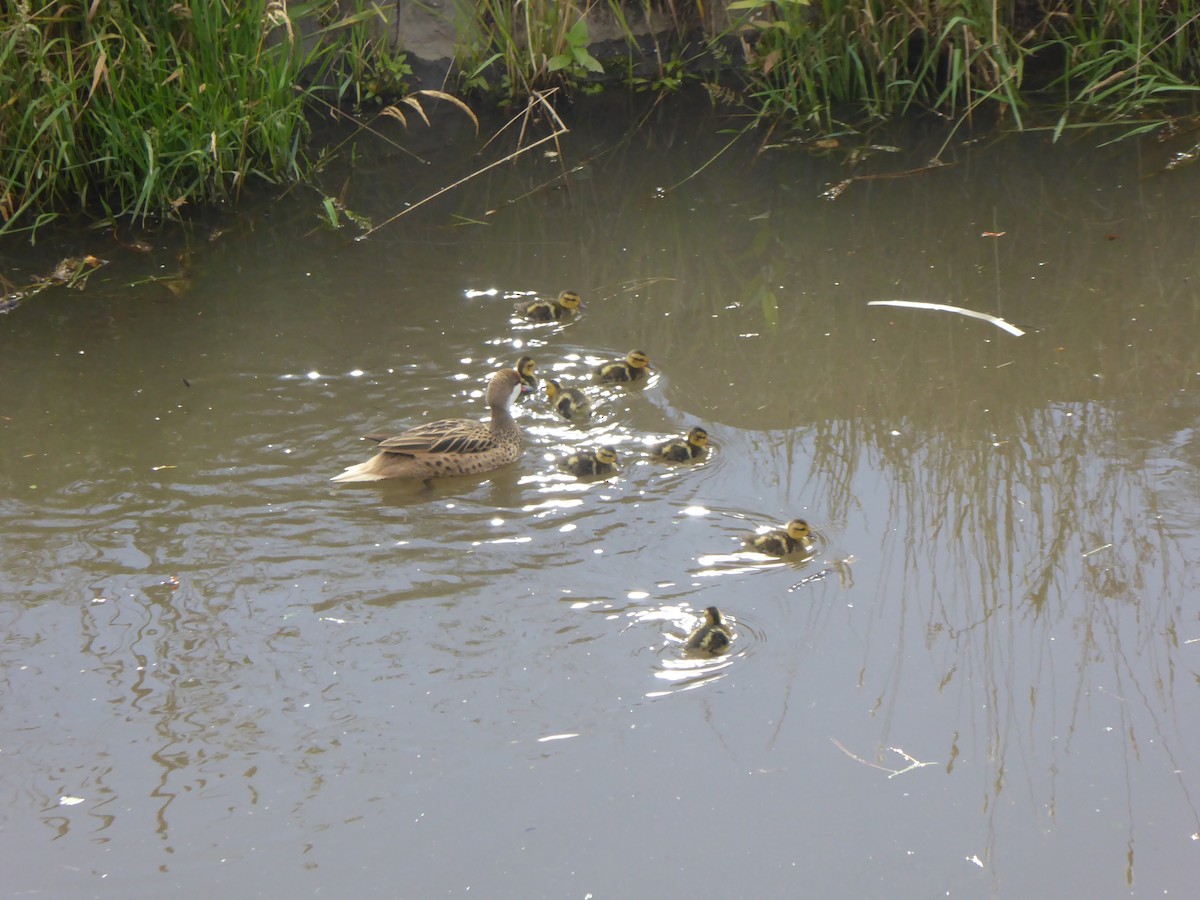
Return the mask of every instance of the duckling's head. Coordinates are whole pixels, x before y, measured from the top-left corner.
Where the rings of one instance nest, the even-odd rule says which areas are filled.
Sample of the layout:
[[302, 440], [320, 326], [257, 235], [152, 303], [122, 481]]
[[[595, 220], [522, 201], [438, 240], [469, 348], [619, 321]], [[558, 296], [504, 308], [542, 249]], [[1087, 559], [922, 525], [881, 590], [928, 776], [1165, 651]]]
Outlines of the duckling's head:
[[536, 372], [536, 363], [530, 356], [523, 356], [518, 361], [516, 365], [516, 370], [523, 379], [533, 377]]
[[794, 540], [804, 542], [808, 540], [811, 535], [811, 530], [807, 522], [801, 519], [793, 519], [787, 523], [786, 530], [788, 536]]
[[719, 626], [723, 623], [721, 611], [717, 607], [711, 606], [705, 609], [705, 624], [708, 626]]
[[573, 310], [578, 309], [581, 305], [581, 297], [577, 292], [565, 290], [558, 295], [558, 302], [564, 309]]
[[687, 443], [693, 446], [701, 448], [706, 447], [708, 443], [708, 434], [706, 430], [698, 426], [690, 429], [686, 438]]
[[558, 394], [563, 390], [559, 382], [553, 379], [547, 379], [545, 383], [545, 389], [548, 400], [553, 401]]
[[602, 446], [596, 449], [595, 454], [596, 460], [600, 463], [607, 465], [615, 465], [618, 459], [616, 450], [610, 446]]
[[650, 367], [650, 362], [646, 352], [639, 350], [633, 350], [628, 353], [625, 361], [628, 366], [633, 369], [641, 369]]

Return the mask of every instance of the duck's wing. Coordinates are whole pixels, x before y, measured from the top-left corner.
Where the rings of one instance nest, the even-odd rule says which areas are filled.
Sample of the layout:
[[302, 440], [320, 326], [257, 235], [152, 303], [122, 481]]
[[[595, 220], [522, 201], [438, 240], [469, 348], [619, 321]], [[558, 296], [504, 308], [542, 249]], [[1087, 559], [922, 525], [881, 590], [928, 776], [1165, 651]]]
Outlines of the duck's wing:
[[497, 444], [493, 435], [484, 423], [468, 420], [448, 419], [422, 424], [397, 435], [386, 437], [376, 435], [365, 438], [378, 442], [380, 451], [414, 456], [430, 454], [471, 454], [480, 453], [494, 448]]

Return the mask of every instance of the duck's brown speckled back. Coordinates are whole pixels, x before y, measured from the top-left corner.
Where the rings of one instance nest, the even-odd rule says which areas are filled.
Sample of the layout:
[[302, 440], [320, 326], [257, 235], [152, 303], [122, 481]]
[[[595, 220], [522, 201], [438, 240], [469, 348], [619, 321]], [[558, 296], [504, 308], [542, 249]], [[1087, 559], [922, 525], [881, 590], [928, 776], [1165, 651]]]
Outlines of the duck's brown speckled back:
[[522, 432], [510, 414], [510, 406], [517, 395], [526, 389], [516, 369], [504, 369], [497, 372], [490, 381], [487, 396], [492, 415], [489, 423], [460, 419], [448, 419], [427, 423], [391, 437], [371, 436], [366, 437], [379, 442], [379, 452], [366, 462], [351, 466], [330, 480], [337, 482], [358, 482], [400, 478], [429, 478], [476, 474], [492, 470], [515, 461], [522, 452]]

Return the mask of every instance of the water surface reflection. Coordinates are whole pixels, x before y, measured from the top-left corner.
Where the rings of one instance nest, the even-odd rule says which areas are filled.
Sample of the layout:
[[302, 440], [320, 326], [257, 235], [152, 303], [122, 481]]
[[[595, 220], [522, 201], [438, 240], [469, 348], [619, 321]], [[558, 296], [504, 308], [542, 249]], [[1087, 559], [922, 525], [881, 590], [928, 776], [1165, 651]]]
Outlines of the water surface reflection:
[[[563, 146], [583, 167], [566, 183], [544, 157], [497, 169], [361, 242], [314, 228], [320, 199], [295, 192], [189, 250], [190, 292], [178, 296], [144, 275], [181, 266], [179, 246], [98, 269], [85, 292], [47, 293], [0, 318], [0, 369], [11, 386], [0, 407], [9, 452], [0, 461], [5, 850], [12, 895], [112, 896], [325, 893], [515, 896], [729, 895], [730, 882], [695, 877], [718, 854], [743, 894], [845, 896], [1188, 895], [1200, 826], [1194, 794], [1197, 552], [1200, 528], [1194, 227], [1190, 170], [1159, 171], [1171, 148], [1130, 144], [1082, 153], [1032, 135], [950, 147], [951, 166], [918, 178], [857, 182], [833, 204], [819, 195], [844, 175], [838, 158], [739, 144], [704, 168], [726, 139], [696, 117], [663, 116], [628, 136], [605, 130], [614, 117], [585, 104]], [[485, 379], [522, 355], [593, 401], [589, 423], [565, 422], [538, 393], [518, 405], [528, 445], [520, 463], [486, 476], [425, 484], [330, 485], [329, 477], [364, 455], [357, 436], [444, 416], [482, 417]], [[459, 176], [478, 146], [465, 139], [410, 173], [381, 147], [363, 145], [357, 169], [332, 173], [353, 208], [378, 220]], [[741, 537], [796, 516], [817, 528], [812, 553], [779, 561], [747, 552]], [[734, 622], [733, 647], [713, 659], [687, 659], [680, 642], [709, 605]], [[879, 298], [941, 301], [997, 314], [1027, 330], [1019, 339], [979, 320], [866, 304]], [[546, 325], [513, 318], [515, 298], [579, 290], [582, 311]], [[638, 347], [652, 357], [652, 378], [632, 388], [595, 384], [592, 367]], [[685, 466], [652, 461], [646, 448], [696, 425], [713, 436], [708, 456]], [[595, 482], [563, 475], [556, 462], [577, 447], [615, 446], [619, 473]], [[893, 136], [917, 160], [942, 142], [919, 129]]]

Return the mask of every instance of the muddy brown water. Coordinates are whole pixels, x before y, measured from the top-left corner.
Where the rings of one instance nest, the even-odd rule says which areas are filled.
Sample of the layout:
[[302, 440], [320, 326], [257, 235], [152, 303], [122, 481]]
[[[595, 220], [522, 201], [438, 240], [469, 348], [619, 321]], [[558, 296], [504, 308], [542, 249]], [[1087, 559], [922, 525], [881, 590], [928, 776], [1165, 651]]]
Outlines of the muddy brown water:
[[[697, 110], [663, 110], [631, 134], [604, 100], [574, 108], [560, 148], [571, 183], [550, 185], [560, 161], [539, 152], [483, 175], [358, 243], [323, 226], [319, 195], [302, 189], [223, 221], [218, 239], [159, 237], [148, 257], [90, 233], [2, 247], [15, 284], [75, 252], [110, 258], [82, 291], [48, 289], [0, 318], [0, 541], [3, 896], [755, 897], [1191, 896], [1198, 864], [1200, 456], [1196, 169], [1164, 170], [1169, 144], [1055, 145], [1040, 133], [949, 145], [946, 168], [916, 177], [856, 181], [833, 203], [820, 193], [846, 176], [844, 156], [740, 143], [710, 162], [729, 138]], [[529, 353], [546, 376], [592, 391], [597, 417], [582, 429], [557, 420], [540, 395], [518, 406], [528, 445], [519, 463], [490, 475], [432, 484], [331, 485], [329, 477], [370, 454], [356, 437], [446, 415], [481, 417], [487, 375]], [[492, 158], [449, 117], [410, 139], [423, 161], [363, 139], [356, 167], [329, 175], [330, 191], [376, 223]], [[818, 531], [812, 555], [778, 563], [741, 552], [743, 534], [799, 515]], [[679, 641], [710, 604], [734, 620], [733, 652], [715, 660], [684, 658]], [[923, 164], [945, 137], [915, 125], [856, 171], [887, 172]], [[511, 318], [514, 298], [569, 288], [585, 296], [581, 315], [535, 326]], [[595, 388], [588, 367], [637, 347], [649, 353], [655, 374], [643, 388]], [[643, 449], [696, 423], [710, 431], [713, 452], [696, 466], [654, 464]], [[601, 443], [619, 449], [619, 477], [582, 483], [555, 471], [558, 456]], [[947, 312], [867, 306], [888, 299], [952, 304], [1004, 317], [1025, 335]]]

